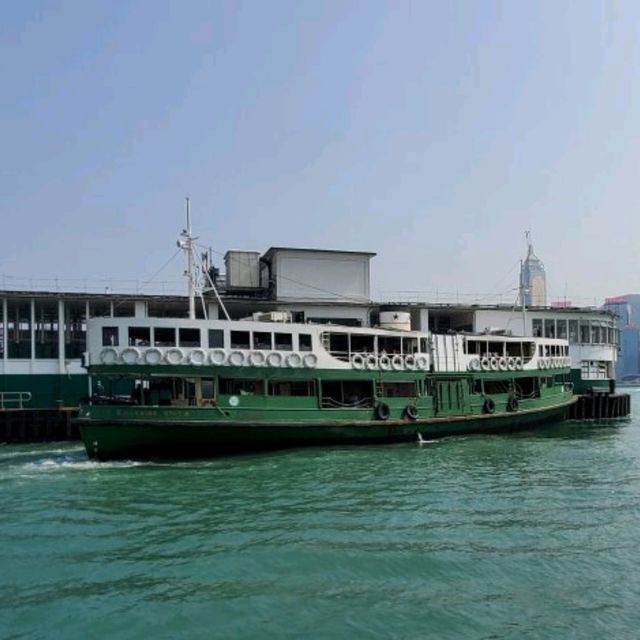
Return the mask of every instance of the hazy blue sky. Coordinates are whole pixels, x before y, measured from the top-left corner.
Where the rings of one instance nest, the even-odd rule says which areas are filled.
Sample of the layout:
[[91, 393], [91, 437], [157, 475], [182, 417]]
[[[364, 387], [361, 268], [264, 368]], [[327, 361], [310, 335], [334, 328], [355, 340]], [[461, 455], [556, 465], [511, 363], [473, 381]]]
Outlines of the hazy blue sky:
[[[506, 292], [517, 285], [517, 262], [524, 252], [523, 231], [531, 226], [537, 253], [546, 264], [550, 294], [580, 300], [639, 290], [640, 106], [640, 2], [442, 2], [196, 1], [44, 2], [3, 0], [0, 24], [1, 97], [0, 104], [0, 273], [27, 276], [142, 278], [152, 275], [175, 250], [174, 240], [183, 222], [184, 196], [190, 193], [195, 224], [203, 240], [219, 252], [231, 248], [264, 250], [273, 244], [377, 251], [372, 267], [374, 296], [385, 290]], [[176, 262], [160, 278], [175, 279], [180, 271]]]

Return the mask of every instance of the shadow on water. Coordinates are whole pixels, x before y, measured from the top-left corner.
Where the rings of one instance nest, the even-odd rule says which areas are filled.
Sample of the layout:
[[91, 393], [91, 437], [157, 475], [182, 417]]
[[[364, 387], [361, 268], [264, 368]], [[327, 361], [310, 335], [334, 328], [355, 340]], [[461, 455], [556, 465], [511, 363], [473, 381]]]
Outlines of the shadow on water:
[[624, 429], [630, 426], [632, 422], [632, 418], [624, 418], [622, 419], [596, 420], [581, 421], [575, 420], [570, 420], [551, 425], [541, 429], [522, 432], [518, 434], [513, 434], [517, 437], [532, 437], [562, 439], [585, 439], [596, 438], [598, 439], [615, 437]]

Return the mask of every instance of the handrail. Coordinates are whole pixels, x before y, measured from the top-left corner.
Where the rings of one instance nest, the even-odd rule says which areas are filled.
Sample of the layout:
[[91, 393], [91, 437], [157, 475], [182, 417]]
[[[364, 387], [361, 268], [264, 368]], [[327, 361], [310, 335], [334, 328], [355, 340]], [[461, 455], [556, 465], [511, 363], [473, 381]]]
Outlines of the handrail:
[[[4, 392], [0, 392], [0, 409], [15, 408], [20, 409], [24, 408], [24, 403], [30, 402], [32, 398], [31, 392], [19, 391], [6, 391]], [[17, 406], [10, 407], [6, 406], [9, 403]]]
[[321, 406], [324, 408], [367, 408], [372, 406], [373, 402], [373, 398], [364, 398], [348, 403], [344, 403], [337, 400], [333, 398], [327, 396], [323, 396], [321, 400]]

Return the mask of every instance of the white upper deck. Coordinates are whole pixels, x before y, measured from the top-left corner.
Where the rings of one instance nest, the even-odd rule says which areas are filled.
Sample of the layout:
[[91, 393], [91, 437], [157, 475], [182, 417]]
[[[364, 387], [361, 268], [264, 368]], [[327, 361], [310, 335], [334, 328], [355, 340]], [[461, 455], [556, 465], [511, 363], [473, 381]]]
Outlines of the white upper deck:
[[89, 320], [87, 330], [87, 364], [91, 367], [126, 365], [151, 365], [160, 367], [168, 365], [215, 366], [283, 367], [316, 369], [422, 371], [445, 372], [556, 369], [570, 366], [567, 340], [543, 338], [524, 338], [511, 336], [454, 334], [438, 335], [414, 331], [397, 331], [374, 328], [357, 328], [334, 325], [320, 325], [240, 320], [236, 321], [163, 318], [134, 319], [130, 318], [96, 318]]

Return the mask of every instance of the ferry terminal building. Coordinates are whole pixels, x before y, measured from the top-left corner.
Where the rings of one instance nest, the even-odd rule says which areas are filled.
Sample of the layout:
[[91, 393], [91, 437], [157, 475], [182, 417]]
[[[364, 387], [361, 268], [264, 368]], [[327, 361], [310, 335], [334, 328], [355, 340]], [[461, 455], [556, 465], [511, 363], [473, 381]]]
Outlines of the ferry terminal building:
[[[372, 301], [370, 293], [370, 262], [375, 253], [278, 247], [272, 247], [267, 252], [229, 251], [225, 256], [225, 273], [214, 270], [212, 274], [226, 308], [233, 319], [259, 317], [264, 314], [297, 323], [336, 324], [351, 326], [376, 326], [381, 312], [394, 311], [409, 313], [411, 330], [445, 333], [450, 331], [483, 333], [504, 332], [515, 335], [557, 337], [569, 340], [573, 382], [578, 393], [594, 390], [613, 391], [619, 340], [615, 313], [597, 308], [557, 308], [533, 305], [524, 311], [509, 305], [486, 305], [391, 301]], [[93, 317], [141, 318], [188, 317], [188, 296], [22, 290], [0, 289], [0, 409], [75, 409], [83, 398], [90, 395], [88, 376], [82, 366], [86, 342], [86, 319]], [[213, 292], [204, 295], [204, 303], [209, 318], [224, 318]], [[204, 317], [203, 305], [197, 304], [197, 317]]]

